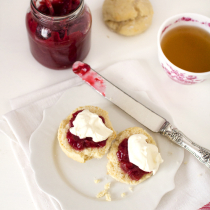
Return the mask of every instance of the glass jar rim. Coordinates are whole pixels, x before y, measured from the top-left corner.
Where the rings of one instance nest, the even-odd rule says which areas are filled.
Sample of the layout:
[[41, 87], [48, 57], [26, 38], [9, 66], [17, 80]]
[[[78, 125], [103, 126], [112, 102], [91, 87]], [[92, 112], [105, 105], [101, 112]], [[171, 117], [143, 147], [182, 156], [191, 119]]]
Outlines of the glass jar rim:
[[66, 19], [70, 19], [70, 20], [75, 18], [79, 15], [82, 10], [84, 6], [84, 0], [80, 0], [80, 4], [79, 5], [75, 10], [68, 14], [63, 16], [53, 16], [47, 15], [39, 11], [35, 5], [34, 4], [33, 0], [31, 0], [31, 4], [33, 8], [31, 8], [36, 10], [36, 12], [37, 12], [42, 16], [47, 19], [53, 19], [55, 21], [60, 21]]

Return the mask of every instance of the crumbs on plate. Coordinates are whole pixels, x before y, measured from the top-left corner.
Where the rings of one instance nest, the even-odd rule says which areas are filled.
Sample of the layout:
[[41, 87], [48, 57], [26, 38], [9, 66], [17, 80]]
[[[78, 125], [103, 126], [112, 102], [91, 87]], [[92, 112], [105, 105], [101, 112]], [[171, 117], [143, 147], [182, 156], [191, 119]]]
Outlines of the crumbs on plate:
[[112, 183], [108, 183], [104, 185], [104, 190], [100, 192], [96, 195], [96, 198], [100, 198], [105, 196], [107, 201], [111, 201], [111, 196], [109, 192], [108, 191], [110, 188], [110, 184]]

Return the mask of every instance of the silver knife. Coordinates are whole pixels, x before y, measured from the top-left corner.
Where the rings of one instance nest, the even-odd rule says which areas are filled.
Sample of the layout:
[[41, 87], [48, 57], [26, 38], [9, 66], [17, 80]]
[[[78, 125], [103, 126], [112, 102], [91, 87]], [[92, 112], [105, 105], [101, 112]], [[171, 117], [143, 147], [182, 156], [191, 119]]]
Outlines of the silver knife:
[[114, 85], [95, 71], [87, 64], [78, 61], [73, 64], [72, 68], [73, 72], [79, 76], [88, 84], [107, 99], [116, 105], [135, 119], [152, 131], [159, 133], [167, 137], [172, 141], [185, 149], [195, 156], [200, 162], [204, 164], [210, 169], [210, 151], [207, 149], [202, 147], [195, 143], [185, 136], [182, 132], [175, 128], [165, 119], [143, 105], [141, 103], [130, 96]]

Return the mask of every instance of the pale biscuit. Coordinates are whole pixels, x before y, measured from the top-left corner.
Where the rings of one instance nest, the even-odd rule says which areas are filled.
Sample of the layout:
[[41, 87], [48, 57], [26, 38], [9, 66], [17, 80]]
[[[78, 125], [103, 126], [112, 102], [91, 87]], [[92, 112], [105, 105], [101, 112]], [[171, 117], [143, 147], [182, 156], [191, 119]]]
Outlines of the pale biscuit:
[[127, 36], [131, 36], [142, 33], [143, 32], [151, 25], [153, 16], [153, 9], [151, 4], [149, 0], [105, 0], [103, 6], [103, 18], [105, 23], [109, 28], [118, 33]]
[[[104, 110], [98, 107], [92, 106], [83, 106], [85, 107], [80, 107], [74, 110], [66, 119], [61, 122], [58, 131], [58, 140], [61, 148], [66, 155], [71, 158], [81, 163], [85, 163], [86, 161], [91, 159], [94, 158], [102, 158], [104, 154], [106, 154], [108, 151], [110, 147], [112, 142], [116, 137], [116, 133], [112, 126], [112, 125], [109, 119], [108, 113]], [[93, 113], [95, 113], [100, 116], [101, 116], [105, 119], [105, 123], [106, 127], [107, 127], [113, 131], [112, 135], [107, 139], [106, 144], [104, 147], [100, 148], [86, 148], [83, 150], [79, 151], [72, 148], [67, 139], [66, 135], [70, 127], [69, 122], [72, 117], [74, 113], [80, 110], [83, 110], [86, 109]]]
[[137, 127], [133, 127], [125, 130], [118, 134], [115, 141], [112, 145], [110, 151], [107, 156], [107, 157], [109, 160], [107, 166], [107, 170], [108, 174], [109, 174], [118, 181], [129, 184], [135, 185], [140, 183], [152, 176], [152, 173], [146, 174], [138, 181], [132, 180], [127, 173], [124, 172], [120, 167], [120, 163], [116, 154], [117, 153], [119, 144], [125, 139], [128, 139], [131, 135], [138, 134], [145, 134], [143, 135], [147, 136], [147, 143], [150, 143], [156, 145], [156, 143], [150, 135], [145, 131], [141, 128]]

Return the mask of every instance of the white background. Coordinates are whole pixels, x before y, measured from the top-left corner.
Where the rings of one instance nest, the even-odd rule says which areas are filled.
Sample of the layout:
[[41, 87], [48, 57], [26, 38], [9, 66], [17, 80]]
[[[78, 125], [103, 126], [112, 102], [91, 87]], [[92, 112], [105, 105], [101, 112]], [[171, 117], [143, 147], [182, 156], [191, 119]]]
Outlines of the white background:
[[[149, 70], [157, 79], [158, 86], [157, 89], [160, 93], [164, 102], [171, 113], [179, 128], [195, 141], [210, 149], [209, 131], [210, 115], [210, 81], [206, 81], [201, 84], [192, 86], [185, 86], [177, 84], [169, 79], [165, 74], [158, 63], [157, 56], [156, 37], [159, 26], [166, 18], [179, 13], [188, 12], [193, 12], [202, 14], [210, 17], [210, 4], [209, 0], [178, 0], [174, 1], [170, 0], [151, 0], [154, 10], [153, 22], [150, 28], [144, 33], [138, 36], [129, 38], [117, 35], [107, 29], [102, 20], [101, 9], [103, 0], [85, 0], [92, 12], [93, 17], [92, 40], [92, 47], [88, 56], [85, 61], [91, 64], [92, 67], [99, 70], [117, 61], [128, 59], [142, 59], [149, 60]], [[36, 62], [30, 53], [25, 26], [25, 17], [26, 11], [29, 6], [29, 0], [14, 1], [16, 0], [5, 1], [1, 0], [0, 5], [0, 116], [11, 110], [9, 100], [22, 95], [68, 79], [74, 76], [71, 70], [58, 71], [47, 69]], [[35, 209], [18, 165], [11, 150], [9, 141], [4, 135], [0, 133], [0, 210], [31, 210]]]

